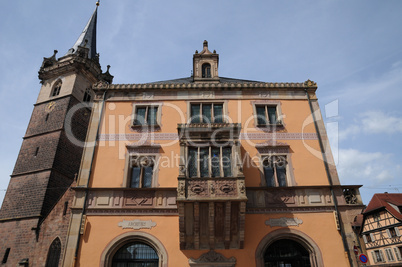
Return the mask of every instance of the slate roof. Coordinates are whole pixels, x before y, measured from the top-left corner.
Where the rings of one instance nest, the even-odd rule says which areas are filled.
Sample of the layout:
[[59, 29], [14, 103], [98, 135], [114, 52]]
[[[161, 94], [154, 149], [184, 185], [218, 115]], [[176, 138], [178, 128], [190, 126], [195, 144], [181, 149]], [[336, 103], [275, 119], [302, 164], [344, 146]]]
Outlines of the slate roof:
[[388, 211], [390, 213], [396, 218], [400, 220], [402, 220], [402, 216], [401, 212], [402, 208], [402, 194], [397, 194], [384, 193], [380, 194], [374, 194], [366, 209], [362, 212], [366, 215], [368, 213], [379, 210], [384, 209]]
[[[187, 77], [183, 78], [169, 80], [161, 81], [146, 83], [144, 84], [189, 84], [194, 82], [193, 79], [193, 77]], [[263, 83], [260, 81], [256, 81], [240, 79], [231, 78], [223, 77], [219, 77], [219, 82], [222, 83]]]
[[95, 10], [85, 27], [75, 43], [72, 48], [71, 47], [65, 55], [74, 54], [77, 52], [78, 46], [86, 47], [90, 49], [89, 50], [88, 57], [92, 59], [96, 57], [96, 36], [97, 14], [97, 10], [98, 6], [96, 6]]

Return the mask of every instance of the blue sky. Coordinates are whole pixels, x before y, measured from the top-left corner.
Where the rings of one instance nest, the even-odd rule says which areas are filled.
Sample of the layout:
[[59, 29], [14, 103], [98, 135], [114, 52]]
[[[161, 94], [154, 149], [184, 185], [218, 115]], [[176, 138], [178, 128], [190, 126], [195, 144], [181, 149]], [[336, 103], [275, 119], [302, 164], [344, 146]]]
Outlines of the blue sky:
[[[203, 40], [208, 40], [210, 49], [220, 54], [219, 76], [271, 82], [301, 82], [310, 79], [318, 83], [318, 97], [331, 139], [332, 150], [338, 162], [338, 170], [342, 184], [364, 184], [360, 191], [366, 205], [373, 194], [379, 192], [402, 193], [402, 141], [402, 109], [400, 104], [402, 91], [402, 1], [396, 0], [383, 1], [363, 0], [351, 1], [333, 0], [299, 1], [275, 1], [261, 0], [237, 1], [229, 0], [209, 1], [167, 0], [134, 1], [130, 0], [110, 1], [102, 0], [98, 13], [98, 51], [103, 69], [110, 63], [110, 72], [115, 76], [114, 83], [138, 83], [185, 77], [189, 77], [192, 67], [192, 55], [196, 49], [201, 50]], [[60, 1], [56, 0], [28, 1], [17, 0], [0, 2], [0, 78], [0, 132], [1, 136], [0, 165], [0, 203], [4, 195], [31, 115], [40, 87], [37, 73], [44, 57], [52, 56], [54, 48], [59, 51], [58, 56], [63, 56], [74, 43], [95, 8], [95, 1], [80, 0]]]

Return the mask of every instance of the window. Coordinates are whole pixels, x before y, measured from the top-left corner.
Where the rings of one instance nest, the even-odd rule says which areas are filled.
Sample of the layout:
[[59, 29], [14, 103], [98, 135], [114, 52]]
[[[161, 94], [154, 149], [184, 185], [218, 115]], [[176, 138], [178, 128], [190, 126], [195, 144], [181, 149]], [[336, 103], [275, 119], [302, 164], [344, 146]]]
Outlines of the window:
[[61, 252], [61, 243], [59, 238], [56, 238], [52, 243], [50, 246], [46, 262], [46, 267], [50, 267], [57, 266], [59, 265], [59, 261]]
[[211, 78], [211, 65], [208, 63], [204, 63], [202, 66], [202, 78]]
[[112, 262], [112, 267], [124, 267], [136, 266], [159, 267], [159, 257], [156, 251], [150, 246], [144, 243], [140, 242], [133, 242], [135, 243], [130, 243], [126, 245], [119, 249], [113, 257]]
[[380, 214], [378, 213], [374, 213], [376, 214], [373, 214], [374, 221], [378, 222], [380, 219]]
[[151, 156], [135, 156], [130, 158], [130, 173], [129, 188], [148, 188], [152, 187], [153, 177], [154, 174], [155, 158]]
[[136, 126], [146, 126], [146, 125], [150, 126], [154, 126], [159, 125], [159, 112], [158, 112], [160, 107], [157, 105], [149, 105], [143, 106], [141, 105], [137, 106], [139, 105], [135, 106], [134, 118], [133, 125]]
[[388, 261], [395, 261], [392, 250], [390, 248], [386, 248], [385, 250], [387, 257]]
[[7, 248], [4, 255], [2, 260], [2, 264], [7, 263], [8, 257], [10, 252], [10, 248]]
[[266, 184], [266, 186], [271, 187], [286, 187], [287, 185], [287, 159], [285, 155], [273, 155], [269, 156], [263, 157], [262, 162], [263, 172]]
[[282, 123], [279, 118], [278, 112], [277, 109], [277, 105], [257, 105], [255, 106], [257, 118], [257, 126], [276, 125], [281, 125]]
[[192, 123], [223, 123], [223, 103], [192, 103], [190, 108], [191, 120]]
[[297, 242], [289, 239], [284, 239], [276, 241], [267, 248], [264, 254], [264, 266], [281, 266], [286, 267], [296, 266], [311, 267], [310, 257], [310, 253], [307, 249]]
[[61, 88], [62, 84], [62, 83], [60, 80], [56, 82], [51, 93], [51, 97], [54, 97], [59, 95], [60, 93]]
[[188, 147], [188, 173], [189, 177], [232, 177], [232, 163], [231, 165], [232, 157], [232, 147], [210, 147]]
[[83, 100], [85, 102], [90, 102], [91, 100], [91, 93], [89, 88], [87, 88], [84, 93]]
[[376, 251], [372, 251], [372, 256], [375, 262], [382, 262], [384, 261], [384, 257], [382, 251], [380, 250], [374, 250]]
[[386, 233], [387, 232], [389, 238], [393, 238], [397, 236], [395, 229], [396, 228], [389, 228], [391, 229], [386, 229]]
[[393, 249], [395, 250], [394, 251], [398, 261], [402, 261], [402, 255], [401, 257], [402, 251], [402, 247], [397, 247]]

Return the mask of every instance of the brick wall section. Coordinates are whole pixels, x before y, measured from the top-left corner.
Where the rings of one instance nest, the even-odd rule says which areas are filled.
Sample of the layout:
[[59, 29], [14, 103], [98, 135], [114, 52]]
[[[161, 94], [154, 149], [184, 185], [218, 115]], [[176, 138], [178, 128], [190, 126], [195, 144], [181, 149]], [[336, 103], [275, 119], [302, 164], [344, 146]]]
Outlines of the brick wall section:
[[[24, 139], [13, 171], [13, 176], [29, 172], [38, 171], [52, 168], [58, 145], [60, 136], [60, 132], [53, 132], [51, 133], [45, 134]], [[35, 156], [37, 148], [39, 148], [36, 156]]]
[[36, 216], [40, 215], [45, 197], [46, 189], [50, 175], [50, 171], [37, 173], [27, 175], [19, 176], [11, 178], [0, 212], [0, 219], [21, 218], [21, 217]]
[[[64, 204], [67, 200], [68, 204], [68, 207], [71, 207], [74, 191], [69, 189], [65, 193], [60, 199], [47, 217], [40, 226], [40, 229], [38, 233], [38, 240], [36, 237], [35, 231], [30, 229], [38, 227], [38, 219], [31, 219], [19, 220], [0, 222], [0, 252], [0, 259], [1, 261], [7, 248], [10, 248], [10, 253], [6, 264], [0, 264], [2, 266], [18, 266], [18, 262], [22, 259], [27, 258], [29, 259], [29, 266], [45, 266], [46, 261], [49, 248], [51, 244], [56, 237], [60, 238], [62, 247], [61, 248], [62, 253], [64, 252], [69, 223], [71, 212], [70, 208], [67, 209], [67, 214], [63, 216]], [[63, 257], [62, 254], [60, 257], [60, 263]]]
[[[67, 112], [69, 105], [70, 101], [70, 97], [65, 97], [53, 101], [40, 104], [35, 106], [26, 132], [25, 137], [62, 129], [64, 124], [64, 118]], [[55, 103], [52, 108], [48, 108], [49, 103]], [[47, 115], [48, 117], [47, 121], [46, 119]]]

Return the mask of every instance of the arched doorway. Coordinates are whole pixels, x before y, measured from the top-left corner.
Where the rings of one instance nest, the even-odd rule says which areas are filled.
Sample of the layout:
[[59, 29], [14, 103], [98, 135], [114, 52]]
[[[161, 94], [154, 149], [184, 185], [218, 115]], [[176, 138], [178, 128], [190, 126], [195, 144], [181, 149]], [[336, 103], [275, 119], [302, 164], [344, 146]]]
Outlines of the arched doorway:
[[309, 252], [300, 244], [294, 240], [286, 239], [281, 239], [272, 243], [266, 250], [264, 254], [264, 266], [267, 267], [311, 267], [310, 258]]
[[49, 248], [49, 249], [46, 262], [46, 267], [58, 266], [61, 252], [61, 243], [59, 238], [57, 237], [52, 243]]
[[158, 267], [159, 265], [159, 257], [156, 251], [152, 247], [147, 244], [140, 242], [133, 242], [125, 245], [118, 250], [113, 257], [112, 262], [112, 267], [126, 267], [137, 266]]
[[164, 245], [155, 237], [147, 233], [134, 231], [132, 232], [127, 232], [114, 238], [105, 248], [101, 256], [100, 267], [135, 267], [139, 266], [156, 267], [168, 267], [168, 256]]
[[[257, 247], [255, 256], [256, 258], [256, 267], [278, 266], [283, 267], [307, 266], [316, 267], [324, 266], [322, 255], [320, 249], [313, 239], [299, 230], [287, 228], [283, 228], [271, 232], [264, 236]], [[288, 263], [286, 262], [290, 257], [295, 259], [300, 258], [306, 262], [305, 265], [298, 265], [298, 263]], [[292, 257], [292, 252], [294, 257]]]

